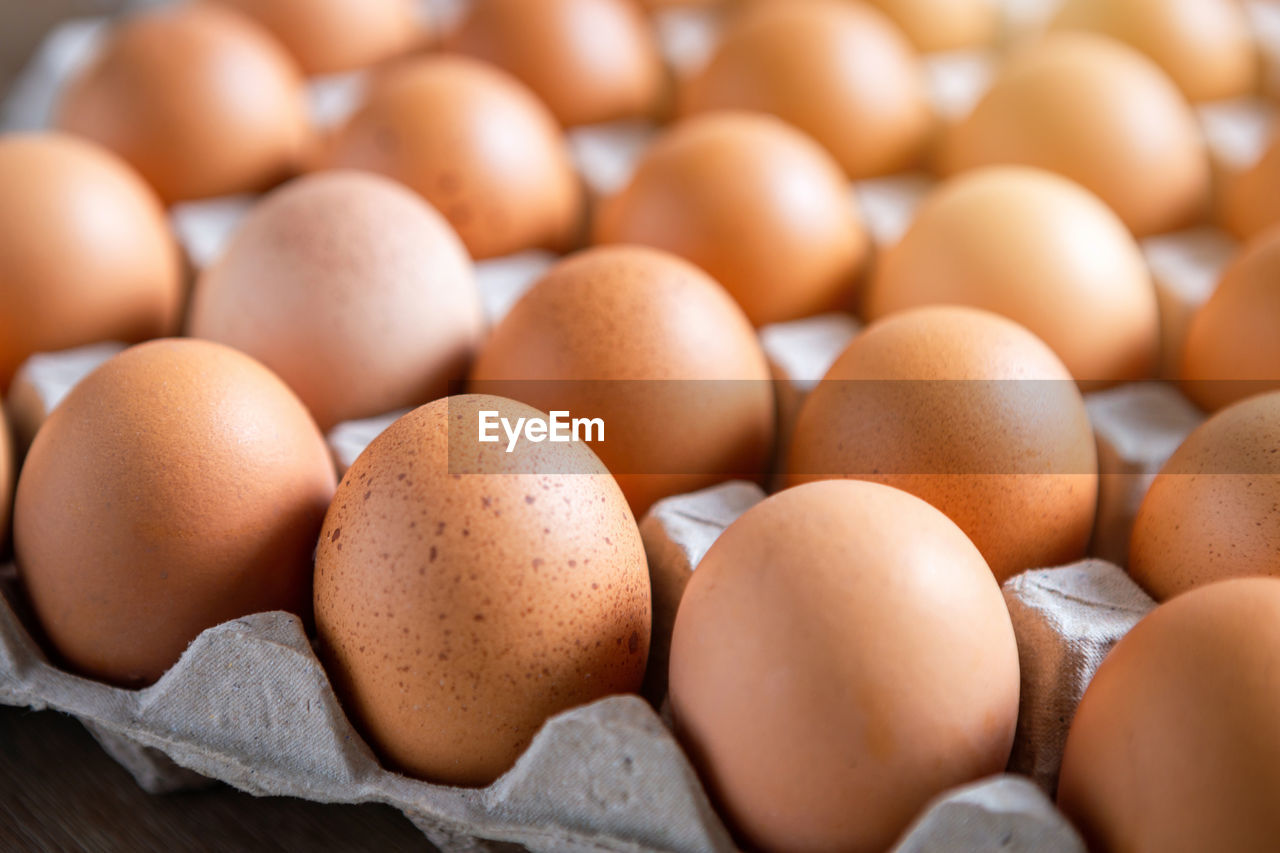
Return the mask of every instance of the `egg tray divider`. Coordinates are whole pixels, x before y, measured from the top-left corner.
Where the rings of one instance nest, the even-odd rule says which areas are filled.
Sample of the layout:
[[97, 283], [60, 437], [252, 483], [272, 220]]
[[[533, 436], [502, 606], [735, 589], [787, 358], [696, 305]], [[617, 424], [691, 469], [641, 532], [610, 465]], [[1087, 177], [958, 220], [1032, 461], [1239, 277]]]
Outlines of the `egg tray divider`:
[[82, 721], [112, 755], [152, 792], [191, 787], [206, 776], [258, 796], [292, 796], [320, 802], [388, 804], [400, 810], [441, 850], [503, 850], [509, 842], [536, 851], [729, 851], [735, 848], [677, 742], [652, 708], [637, 696], [610, 697], [551, 718], [513, 768], [489, 787], [474, 789], [429, 784], [386, 771], [345, 717], [297, 616], [282, 612], [261, 613], [227, 622], [204, 631], [156, 685], [140, 690], [127, 690], [76, 676], [53, 666], [17, 616], [21, 603], [12, 566], [4, 568], [0, 599], [0, 703], [66, 712]]

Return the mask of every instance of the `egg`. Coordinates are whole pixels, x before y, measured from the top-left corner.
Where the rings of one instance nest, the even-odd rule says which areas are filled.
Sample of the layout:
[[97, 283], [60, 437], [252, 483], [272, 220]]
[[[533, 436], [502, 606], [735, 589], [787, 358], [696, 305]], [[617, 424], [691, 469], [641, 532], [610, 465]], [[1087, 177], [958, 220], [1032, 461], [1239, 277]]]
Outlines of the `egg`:
[[153, 9], [128, 17], [111, 31], [93, 61], [70, 82], [57, 108], [56, 124], [62, 129], [93, 139], [126, 159], [157, 191], [165, 203], [260, 190], [276, 182], [298, 166], [309, 136], [306, 102], [300, 72], [290, 56], [265, 30], [248, 18], [214, 3], [186, 3]]
[[1241, 240], [1250, 240], [1280, 222], [1280, 194], [1275, 193], [1275, 187], [1280, 185], [1280, 134], [1274, 136], [1256, 163], [1243, 171], [1227, 176], [1220, 186], [1217, 202], [1217, 218], [1224, 227]]
[[989, 310], [1019, 322], [1050, 346], [1076, 379], [1092, 385], [1145, 379], [1154, 371], [1158, 343], [1159, 323], [1156, 294], [1141, 251], [1120, 220], [1096, 197], [1072, 182], [1044, 171], [1022, 167], [993, 167], [948, 179], [926, 199], [904, 237], [881, 257], [865, 294], [864, 313], [872, 321], [904, 309], [933, 304], [960, 304]]
[[1280, 389], [1280, 342], [1276, 335], [1276, 318], [1280, 316], [1280, 229], [1270, 229], [1248, 244], [1225, 271], [1217, 288], [1192, 317], [1180, 369], [1181, 386], [1185, 394], [1204, 409], [1213, 411], [1262, 391]]
[[752, 4], [732, 19], [709, 63], [685, 85], [680, 98], [685, 115], [724, 109], [754, 110], [774, 114], [809, 134], [827, 149], [850, 178], [859, 179], [896, 172], [913, 166], [921, 157], [933, 123], [921, 64], [905, 37], [883, 14], [867, 5], [839, 0]]
[[698, 268], [665, 252], [631, 245], [592, 248], [561, 261], [534, 285], [495, 328], [479, 353], [471, 378], [471, 390], [517, 398], [544, 411], [560, 410], [578, 416], [603, 419], [604, 441], [591, 445], [616, 478], [637, 517], [659, 498], [697, 490], [735, 477], [761, 480], [773, 448], [775, 403], [767, 362], [749, 321], [724, 290]]
[[323, 517], [335, 487], [335, 475], [323, 437], [300, 402], [279, 379], [254, 360], [227, 347], [204, 341], [168, 339], [134, 346], [108, 361], [74, 387], [38, 432], [21, 471], [14, 508], [14, 559], [38, 620], [59, 659], [79, 673], [126, 686], [149, 684], [161, 676], [203, 629], [254, 612], [281, 609], [308, 616], [312, 555]]
[[1280, 580], [1250, 579], [1215, 584], [1183, 595], [1153, 611], [1112, 649], [1089, 686], [1069, 728], [1058, 791], [1058, 803], [1094, 849], [1171, 853], [1212, 850], [1271, 851], [1280, 835], [1280, 813], [1273, 807], [1280, 794], [1280, 766], [1270, 758], [1280, 753], [1280, 732], [1274, 723], [1280, 711], [1280, 684], [1273, 675], [1280, 667]]
[[870, 0], [873, 4], [882, 10], [901, 28], [919, 50], [933, 52], [990, 46], [997, 40], [1001, 27], [1001, 8], [997, 0]]
[[945, 790], [1003, 770], [1010, 754], [1019, 701], [1018, 654], [1011, 623], [997, 584], [977, 549], [950, 520], [921, 500], [888, 486], [857, 481], [828, 481], [785, 490], [747, 511], [715, 541], [692, 577], [679, 606], [672, 642], [670, 700], [677, 731], [720, 811], [749, 850], [887, 850], [927, 802]]
[[842, 476], [870, 480], [909, 491], [943, 512], [971, 538], [999, 581], [1029, 568], [1062, 565], [1083, 558], [1092, 530], [1098, 490], [1095, 440], [1083, 399], [1068, 371], [1048, 347], [1025, 328], [997, 315], [969, 308], [940, 306], [905, 311], [874, 323], [851, 342], [803, 404], [792, 439], [788, 467], [790, 485]]
[[29, 355], [114, 339], [134, 342], [176, 332], [183, 295], [181, 256], [158, 199], [141, 178], [114, 154], [89, 143], [60, 133], [0, 135], [0, 390], [7, 389], [15, 371]]
[[549, 716], [606, 695], [638, 690], [646, 665], [651, 616], [648, 572], [637, 524], [616, 484], [585, 443], [522, 443], [510, 454], [503, 444], [476, 443], [479, 414], [488, 410], [508, 419], [546, 417], [523, 403], [473, 394], [435, 401], [402, 417], [376, 439], [346, 473], [325, 521], [317, 553], [315, 612], [323, 659], [346, 710], [389, 766], [441, 783], [487, 785], [510, 767]]
[[1196, 119], [1176, 86], [1154, 62], [1127, 45], [1102, 36], [1079, 33], [1057, 33], [1015, 52], [1005, 63], [990, 89], [970, 115], [945, 134], [939, 164], [946, 175], [991, 164], [1021, 164], [1055, 171], [1085, 186], [1109, 204], [1138, 237], [1169, 231], [1188, 225], [1206, 209], [1209, 186], [1209, 161]]
[[305, 73], [311, 75], [328, 74], [359, 69], [393, 58], [410, 50], [422, 42], [426, 34], [426, 24], [414, 0], [218, 0], [250, 16], [272, 33], [283, 45]]
[[1169, 76], [1190, 101], [1208, 101], [1253, 95], [1259, 80], [1258, 52], [1244, 8], [1234, 0], [1069, 0], [1058, 12], [1052, 26], [1056, 30], [1079, 30], [1104, 34], [1125, 42], [1153, 59]]
[[553, 116], [524, 85], [497, 68], [465, 57], [436, 56], [404, 62], [375, 77], [358, 112], [324, 146], [320, 165], [329, 168], [356, 168], [388, 175], [418, 192], [446, 217], [477, 261], [533, 248], [565, 249], [575, 238], [582, 223], [583, 190], [574, 172], [564, 137]]
[[462, 382], [482, 332], [482, 310], [470, 259], [454, 231], [437, 211], [415, 194], [387, 178], [364, 172], [334, 171], [305, 176], [281, 188], [255, 207], [236, 233], [222, 258], [202, 273], [193, 294], [189, 325], [192, 335], [232, 345], [262, 361], [293, 388], [324, 430], [342, 421], [381, 414], [446, 396], [450, 382]]
[[449, 48], [505, 68], [535, 92], [563, 125], [570, 126], [649, 116], [656, 112], [665, 83], [665, 73], [652, 28], [631, 0], [544, 0], [535, 4], [522, 0], [477, 0], [447, 42]]
[[1129, 573], [1154, 599], [1162, 601], [1185, 591], [1224, 579], [1259, 575], [1280, 576], [1280, 562], [1276, 557], [1280, 534], [1280, 425], [1280, 391], [1250, 397], [1225, 408], [1193, 431], [1156, 476], [1137, 513], [1130, 542]]
[[629, 184], [602, 204], [593, 227], [595, 243], [634, 243], [666, 250], [695, 263], [723, 285], [757, 326], [816, 314], [849, 301], [869, 253], [869, 239], [838, 166], [816, 143], [776, 118], [749, 113], [723, 112], [688, 118], [663, 134], [643, 155]]
[[14, 486], [13, 436], [7, 423], [8, 419], [4, 409], [0, 407], [0, 548], [4, 547], [8, 541], [10, 516]]

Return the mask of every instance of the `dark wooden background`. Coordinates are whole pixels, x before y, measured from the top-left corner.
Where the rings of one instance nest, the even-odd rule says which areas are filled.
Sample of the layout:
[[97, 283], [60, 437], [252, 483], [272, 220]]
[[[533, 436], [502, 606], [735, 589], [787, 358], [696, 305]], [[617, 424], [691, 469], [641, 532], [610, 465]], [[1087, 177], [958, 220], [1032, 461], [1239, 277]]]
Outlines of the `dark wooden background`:
[[[141, 791], [125, 771], [114, 763], [75, 720], [59, 713], [0, 707], [0, 851], [92, 851], [96, 853], [140, 853], [147, 851], [343, 851], [433, 850], [424, 837], [396, 810], [382, 805], [344, 806], [324, 805], [286, 798], [255, 798], [223, 786], [200, 792], [154, 796]], [[103, 11], [116, 4], [110, 0], [0, 0], [0, 97], [8, 91], [10, 82], [47, 30], [62, 17]]]

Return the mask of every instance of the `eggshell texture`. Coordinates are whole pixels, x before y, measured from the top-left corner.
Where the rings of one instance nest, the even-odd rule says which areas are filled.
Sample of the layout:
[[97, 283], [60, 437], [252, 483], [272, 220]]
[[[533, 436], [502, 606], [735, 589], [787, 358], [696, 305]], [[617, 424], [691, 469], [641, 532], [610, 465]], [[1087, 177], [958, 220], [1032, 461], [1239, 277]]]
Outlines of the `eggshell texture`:
[[126, 19], [113, 30], [95, 60], [70, 83], [58, 107], [57, 123], [60, 128], [94, 139], [122, 156], [169, 202], [260, 190], [279, 180], [296, 167], [309, 133], [302, 80], [296, 64], [270, 35], [250, 19], [214, 3], [186, 3], [149, 10]]
[[421, 42], [427, 34], [415, 0], [219, 0], [256, 19], [278, 39], [307, 74], [325, 74], [359, 69], [403, 54]]
[[1097, 498], [1097, 462], [1094, 436], [1082, 398], [1071, 376], [1051, 350], [1025, 328], [989, 312], [957, 307], [932, 307], [903, 312], [871, 325], [851, 343], [804, 403], [792, 441], [789, 463], [791, 484], [844, 476], [880, 482], [910, 492], [944, 512], [973, 540], [999, 581], [1028, 568], [1061, 565], [1082, 558], [1091, 535]]
[[1119, 219], [1092, 194], [1056, 175], [1021, 167], [998, 167], [951, 178], [927, 198], [904, 238], [881, 257], [865, 296], [864, 313], [873, 320], [901, 310], [931, 304], [962, 304], [1008, 316], [1031, 330], [1055, 351], [1076, 379], [1088, 383], [1110, 383], [1148, 378], [1155, 367], [1159, 329], [1156, 295], [1142, 253]]
[[1129, 573], [1156, 600], [1165, 600], [1184, 591], [1229, 578], [1264, 575], [1280, 577], [1280, 391], [1255, 396], [1225, 408], [1196, 429], [1179, 448], [1155, 478], [1135, 518], [1130, 545]]
[[1216, 850], [1250, 853], [1274, 850], [1280, 831], [1280, 813], [1274, 806], [1280, 794], [1280, 766], [1271, 758], [1280, 753], [1280, 729], [1274, 724], [1280, 709], [1280, 595], [1280, 580], [1252, 579], [1215, 584], [1180, 597], [1154, 610], [1114, 647], [1094, 677], [1070, 726], [1057, 801], [1094, 849], [1170, 853]]
[[416, 194], [385, 178], [367, 173], [337, 171], [306, 176], [277, 191], [254, 209], [235, 236], [223, 257], [201, 275], [193, 296], [189, 330], [195, 336], [224, 342], [256, 357], [292, 386], [324, 430], [343, 420], [372, 416], [446, 396], [450, 381], [462, 381], [482, 332], [482, 311], [470, 260], [449, 224]]
[[138, 345], [116, 356], [79, 383], [49, 417], [36, 437], [22, 468], [15, 504], [14, 530], [16, 563], [42, 628], [61, 659], [82, 674], [130, 686], [153, 682], [169, 668], [202, 630], [227, 620], [259, 611], [283, 609], [306, 615], [315, 538], [335, 487], [334, 471], [322, 436], [300, 402], [278, 378], [252, 359], [220, 344], [170, 339]]
[[919, 160], [933, 123], [922, 68], [906, 37], [881, 13], [867, 5], [839, 0], [755, 3], [733, 18], [709, 64], [687, 83], [682, 93], [682, 110], [687, 114], [722, 109], [745, 109], [772, 113], [811, 135], [831, 153], [850, 178], [864, 178], [904, 170]]
[[511, 766], [548, 716], [610, 694], [639, 688], [648, 652], [651, 612], [648, 572], [637, 526], [617, 486], [585, 444], [520, 443], [512, 454], [503, 445], [475, 443], [479, 411], [492, 410], [509, 419], [545, 416], [528, 406], [496, 397], [472, 395], [436, 401], [405, 415], [374, 441], [347, 472], [327, 516], [318, 551], [315, 587], [316, 621], [328, 671], [346, 709], [378, 752], [395, 767], [441, 783], [476, 785], [489, 783]]
[[327, 145], [321, 163], [328, 167], [351, 167], [381, 173], [403, 182], [430, 201], [451, 223], [474, 258], [483, 259], [531, 248], [563, 249], [572, 241], [581, 223], [583, 192], [573, 169], [563, 136], [552, 115], [527, 88], [501, 70], [468, 58], [437, 56], [399, 64], [375, 78], [361, 108]]
[[1004, 769], [1016, 725], [1019, 691], [1018, 655], [1012, 627], [997, 584], [978, 551], [957, 527], [927, 503], [895, 489], [867, 482], [833, 481], [806, 485], [779, 493], [746, 512], [716, 540], [694, 574], [680, 604], [672, 642], [670, 699], [678, 733], [722, 812], [750, 848], [793, 851], [881, 851], [887, 849], [928, 800], [947, 789]]
[[1256, 164], [1240, 173], [1228, 176], [1221, 186], [1217, 206], [1218, 218], [1223, 226], [1242, 240], [1252, 239], [1280, 221], [1280, 194], [1275, 191], [1280, 184], [1280, 135], [1276, 135]]
[[1052, 23], [1055, 30], [1075, 29], [1100, 33], [1123, 41], [1150, 57], [1167, 73], [1187, 98], [1193, 101], [1205, 101], [1244, 96], [1254, 93], [1258, 82], [1259, 60], [1244, 8], [1235, 0], [1068, 0]]
[[650, 24], [631, 0], [544, 0], [535, 4], [522, 0], [478, 0], [448, 42], [448, 47], [502, 67], [533, 89], [563, 125], [570, 126], [651, 115], [655, 112], [664, 84], [664, 68]]
[[1084, 33], [1057, 33], [1019, 51], [1010, 58], [973, 112], [948, 133], [941, 152], [941, 167], [947, 175], [984, 165], [1005, 163], [1038, 166], [1073, 179], [1103, 198], [1138, 237], [1177, 229], [1195, 219], [1207, 205], [1210, 172], [1207, 153], [1192, 111], [1174, 83], [1149, 59], [1128, 46], [1108, 38]]
[[870, 0], [899, 26], [920, 51], [944, 51], [993, 45], [998, 37], [1001, 23], [1000, 8], [996, 0]]
[[687, 119], [662, 135], [646, 152], [629, 184], [599, 209], [594, 233], [596, 243], [637, 243], [667, 250], [699, 265], [726, 288], [756, 326], [818, 314], [849, 298], [869, 254], [869, 240], [838, 167], [817, 144], [776, 118], [748, 113], [719, 113]]
[[694, 491], [734, 477], [760, 480], [773, 448], [775, 406], [768, 365], [750, 323], [723, 289], [696, 267], [667, 253], [640, 247], [616, 246], [591, 249], [561, 261], [529, 290], [491, 334], [482, 349], [472, 373], [472, 390], [515, 397], [545, 411], [560, 410], [604, 420], [604, 442], [591, 445], [613, 472], [637, 517], [659, 498]]
[[1182, 389], [1187, 396], [1206, 410], [1213, 411], [1262, 391], [1280, 389], [1280, 340], [1277, 336], [1277, 320], [1280, 316], [1280, 229], [1271, 229], [1249, 244], [1227, 269], [1217, 288], [1205, 304], [1198, 309], [1190, 324], [1181, 367]]
[[16, 369], [32, 353], [70, 348], [103, 340], [138, 341], [175, 332], [182, 298], [181, 256], [157, 198], [135, 172], [109, 152], [72, 137], [56, 134], [0, 136], [0, 390], [6, 390]]

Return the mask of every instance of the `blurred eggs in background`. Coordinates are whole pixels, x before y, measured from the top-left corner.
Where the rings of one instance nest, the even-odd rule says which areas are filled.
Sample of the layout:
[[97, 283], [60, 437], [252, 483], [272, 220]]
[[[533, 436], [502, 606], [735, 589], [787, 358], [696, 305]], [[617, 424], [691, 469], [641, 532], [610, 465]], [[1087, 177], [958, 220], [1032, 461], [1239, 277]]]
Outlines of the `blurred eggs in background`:
[[403, 54], [425, 42], [428, 32], [423, 4], [414, 0], [217, 0], [251, 17], [271, 32], [285, 47], [304, 73], [309, 75], [328, 74], [353, 70], [376, 64]]
[[733, 478], [761, 480], [773, 450], [775, 409], [768, 366], [750, 323], [726, 292], [703, 272], [682, 259], [654, 249], [627, 245], [592, 248], [562, 260], [534, 285], [495, 328], [481, 349], [471, 376], [472, 391], [515, 398], [544, 411], [560, 410], [604, 421], [604, 440], [590, 445], [616, 477], [634, 512], [640, 516], [657, 499], [702, 488]]
[[166, 203], [266, 189], [298, 168], [310, 137], [302, 77], [297, 65], [274, 38], [256, 22], [218, 3], [199, 2], [157, 7], [125, 17], [113, 27], [91, 63], [72, 80], [59, 105], [56, 122], [61, 129], [91, 138], [125, 158], [152, 186]]
[[1002, 65], [993, 84], [968, 117], [946, 132], [940, 155], [943, 173], [950, 175], [985, 165], [1020, 164], [1054, 171], [1083, 185], [1112, 207], [1138, 237], [1183, 228], [1205, 213], [1209, 199], [1209, 160], [1195, 117], [1181, 92], [1153, 61], [1125, 44], [1106, 37], [1073, 32], [1053, 34], [1015, 51]]
[[1224, 579], [1260, 575], [1280, 577], [1280, 403], [1280, 391], [1254, 396], [1224, 408], [1194, 431], [1161, 469], [1143, 500], [1133, 525], [1128, 570], [1133, 577], [1155, 600], [1162, 601], [1186, 591]]
[[583, 190], [573, 170], [562, 131], [548, 109], [521, 82], [491, 65], [463, 57], [434, 56], [406, 61], [376, 74], [354, 116], [325, 143], [321, 167], [361, 169], [387, 175], [418, 192], [446, 217], [476, 261], [532, 248], [568, 249], [583, 225]]
[[190, 334], [231, 345], [260, 360], [291, 385], [324, 430], [342, 421], [372, 416], [446, 396], [450, 382], [462, 382], [483, 330], [480, 301], [469, 257], [454, 231], [435, 209], [403, 186], [371, 173], [336, 171], [304, 176], [275, 191], [254, 208], [237, 231], [222, 257], [200, 275], [191, 301]]
[[6, 391], [15, 371], [31, 354], [75, 347], [103, 340], [139, 341], [176, 332], [183, 295], [181, 256], [158, 198], [131, 168], [110, 152], [71, 136], [49, 133], [0, 136], [0, 391]]
[[1258, 160], [1243, 171], [1227, 176], [1220, 187], [1217, 202], [1217, 215], [1223, 226], [1238, 238], [1247, 240], [1256, 237], [1266, 230], [1280, 223], [1280, 193], [1275, 192], [1280, 183], [1280, 135], [1273, 133], [1269, 143]]
[[705, 67], [684, 84], [680, 99], [682, 114], [689, 115], [718, 110], [755, 110], [774, 114], [805, 132], [823, 145], [850, 178], [859, 179], [899, 171], [915, 165], [922, 155], [933, 122], [921, 63], [907, 40], [888, 18], [868, 5], [840, 0], [807, 0], [803, 2], [758, 2], [747, 6], [730, 19], [718, 47]]
[[669, 128], [645, 151], [628, 185], [600, 205], [593, 228], [596, 244], [633, 243], [666, 250], [695, 263], [725, 287], [756, 326], [820, 313], [848, 302], [869, 255], [869, 240], [841, 170], [828, 154], [807, 136], [774, 117], [746, 112], [719, 112], [687, 118]]
[[1000, 590], [978, 550], [950, 520], [920, 499], [884, 485], [849, 480], [808, 484], [784, 491], [749, 509], [714, 542], [688, 584], [677, 615], [671, 653], [670, 701], [677, 732], [712, 797], [743, 843], [753, 850], [887, 850], [924, 804], [945, 789], [1000, 772], [1007, 764], [1019, 709], [1018, 648]]
[[1067, 564], [1083, 557], [1093, 526], [1098, 487], [1095, 440], [1083, 400], [1067, 369], [1048, 347], [1022, 326], [994, 314], [963, 307], [939, 306], [900, 312], [872, 324], [854, 339], [803, 404], [794, 432], [787, 464], [789, 485], [844, 476], [873, 481], [909, 491], [943, 512], [971, 538], [1000, 582], [1025, 569]]
[[862, 305], [867, 319], [875, 320], [909, 308], [935, 304], [956, 304], [985, 309], [1019, 322], [1050, 346], [1079, 382], [1092, 385], [1147, 379], [1154, 371], [1159, 330], [1156, 294], [1140, 248], [1121, 222], [1096, 196], [1059, 175], [1024, 167], [993, 167], [960, 174], [943, 182], [925, 200], [903, 239], [880, 257]]
[[869, 0], [872, 4], [882, 10], [902, 29], [918, 50], [929, 52], [985, 47], [994, 44], [1000, 35], [1002, 11], [998, 0]]
[[324, 524], [317, 556], [315, 611], [322, 656], [344, 707], [377, 751], [397, 769], [445, 784], [486, 785], [510, 768], [545, 721], [554, 714], [610, 694], [639, 690], [649, 647], [651, 607], [648, 572], [639, 532], [620, 490], [586, 444], [522, 444], [511, 454], [498, 444], [477, 444], [474, 424], [482, 410], [510, 419], [545, 416], [526, 405], [492, 396], [469, 395], [437, 400], [400, 418], [368, 447], [344, 477]]
[[521, 80], [547, 105], [562, 125], [567, 126], [654, 116], [664, 93], [665, 73], [651, 25], [631, 0], [473, 0], [460, 25], [449, 35], [445, 47], [497, 65]]
[[324, 439], [300, 401], [274, 374], [249, 357], [216, 343], [168, 338], [138, 345], [116, 356], [78, 384], [39, 430], [22, 467], [14, 508], [15, 560], [39, 622], [57, 655], [79, 673], [126, 686], [141, 686], [159, 679], [203, 629], [251, 613], [282, 608], [308, 618], [312, 557], [319, 529], [335, 487], [335, 474]]

